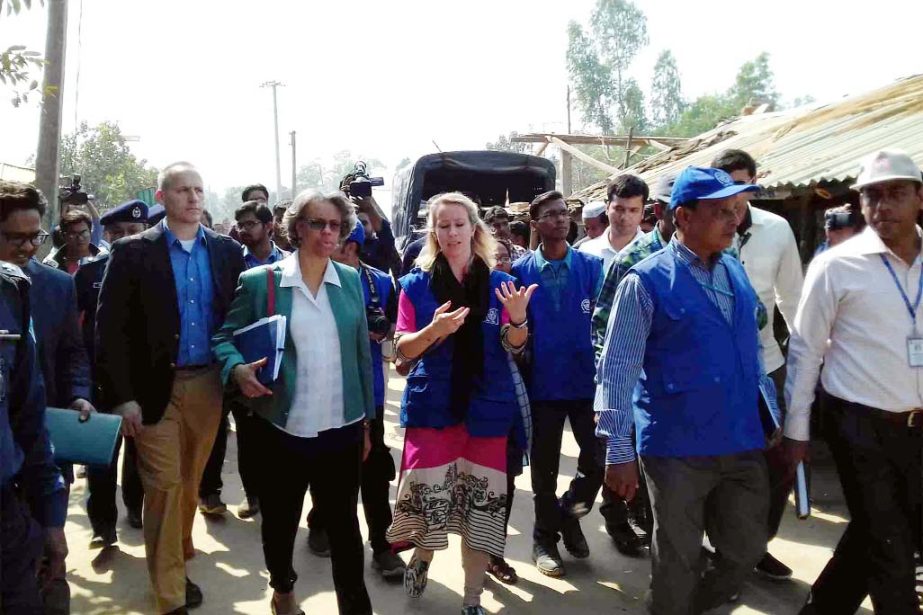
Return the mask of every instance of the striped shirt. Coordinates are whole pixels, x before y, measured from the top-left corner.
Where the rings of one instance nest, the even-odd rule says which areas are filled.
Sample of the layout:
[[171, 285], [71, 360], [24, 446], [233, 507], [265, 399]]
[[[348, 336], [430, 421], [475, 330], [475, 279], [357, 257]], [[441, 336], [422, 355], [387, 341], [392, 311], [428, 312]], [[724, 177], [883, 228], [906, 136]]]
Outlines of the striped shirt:
[[[616, 464], [630, 462], [635, 458], [633, 400], [633, 393], [642, 372], [647, 338], [649, 334], [654, 310], [653, 302], [648, 291], [636, 274], [629, 272], [617, 288], [608, 324], [603, 350], [597, 368], [597, 383], [594, 410], [598, 413], [597, 436], [606, 440], [606, 464]], [[667, 245], [677, 260], [685, 265], [729, 324], [733, 324], [734, 295], [727, 269], [719, 259], [711, 268], [689, 249], [674, 239]]]

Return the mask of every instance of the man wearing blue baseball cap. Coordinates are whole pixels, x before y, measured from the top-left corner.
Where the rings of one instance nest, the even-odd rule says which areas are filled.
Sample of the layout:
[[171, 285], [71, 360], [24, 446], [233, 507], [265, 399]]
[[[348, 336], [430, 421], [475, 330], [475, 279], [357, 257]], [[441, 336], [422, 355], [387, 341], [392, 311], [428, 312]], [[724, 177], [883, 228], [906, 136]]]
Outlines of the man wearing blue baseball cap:
[[[765, 552], [767, 539], [768, 479], [764, 454], [765, 438], [759, 415], [758, 396], [762, 372], [757, 321], [758, 299], [740, 263], [722, 252], [732, 244], [736, 230], [738, 201], [757, 186], [736, 184], [727, 173], [718, 169], [688, 167], [676, 178], [670, 203], [677, 232], [667, 247], [631, 268], [617, 289], [596, 377], [600, 387], [595, 406], [599, 416], [597, 435], [606, 440], [606, 484], [616, 495], [630, 501], [638, 488], [639, 473], [632, 427], [637, 428], [637, 451], [646, 476], [655, 523], [652, 544], [651, 612], [657, 615], [699, 613], [722, 604], [738, 592], [747, 574]], [[722, 556], [704, 576], [700, 552], [705, 528]]]

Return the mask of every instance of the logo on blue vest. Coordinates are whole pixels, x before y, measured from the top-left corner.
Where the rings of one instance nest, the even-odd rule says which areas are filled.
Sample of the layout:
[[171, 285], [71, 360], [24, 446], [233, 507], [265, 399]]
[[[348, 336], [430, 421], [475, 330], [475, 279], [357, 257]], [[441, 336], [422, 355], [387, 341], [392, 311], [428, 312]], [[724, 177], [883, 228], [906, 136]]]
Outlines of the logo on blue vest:
[[500, 321], [499, 310], [496, 308], [490, 308], [484, 320], [485, 324], [495, 325], [499, 325]]
[[590, 314], [591, 312], [591, 304], [590, 300], [587, 298], [581, 302], [581, 308], [584, 314]]

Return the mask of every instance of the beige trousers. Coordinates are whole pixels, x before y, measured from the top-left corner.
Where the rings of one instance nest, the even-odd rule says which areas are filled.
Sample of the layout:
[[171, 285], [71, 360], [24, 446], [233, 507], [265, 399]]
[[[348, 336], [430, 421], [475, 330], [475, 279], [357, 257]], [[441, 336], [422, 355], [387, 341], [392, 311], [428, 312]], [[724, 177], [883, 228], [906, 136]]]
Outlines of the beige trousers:
[[193, 557], [192, 529], [196, 512], [199, 484], [213, 445], [222, 412], [222, 391], [218, 367], [210, 367], [199, 370], [177, 371], [170, 399], [162, 419], [154, 425], [145, 425], [136, 439], [138, 471], [144, 490], [143, 520], [146, 557], [149, 573], [159, 612], [166, 613], [185, 605], [185, 560]]

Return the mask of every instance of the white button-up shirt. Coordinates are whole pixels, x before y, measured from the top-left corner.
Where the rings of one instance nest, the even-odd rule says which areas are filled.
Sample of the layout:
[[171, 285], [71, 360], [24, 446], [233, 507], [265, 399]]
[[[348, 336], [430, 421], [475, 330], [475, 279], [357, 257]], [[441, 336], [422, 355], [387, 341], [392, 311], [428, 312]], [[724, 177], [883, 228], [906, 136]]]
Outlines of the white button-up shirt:
[[769, 314], [768, 324], [760, 331], [764, 368], [768, 374], [784, 366], [785, 360], [773, 333], [773, 306], [777, 306], [790, 330], [793, 324], [803, 285], [802, 264], [795, 239], [789, 223], [783, 218], [771, 212], [750, 206], [752, 225], [743, 236], [736, 239], [741, 262], [759, 299]]
[[893, 278], [882, 260], [882, 254], [891, 265], [912, 305], [916, 299], [921, 277], [921, 259], [919, 254], [910, 267], [888, 249], [870, 226], [859, 235], [817, 256], [809, 266], [789, 346], [789, 365], [785, 391], [788, 407], [784, 435], [797, 440], [808, 440], [810, 409], [822, 360], [824, 364], [821, 381], [826, 392], [844, 400], [891, 412], [903, 412], [923, 406], [923, 368], [909, 367], [908, 339], [913, 333], [915, 324], [918, 333], [923, 333], [923, 318], [918, 310], [914, 324]]
[[282, 261], [280, 287], [293, 287], [291, 316], [288, 325], [297, 356], [297, 370], [292, 405], [284, 430], [293, 435], [301, 437], [316, 437], [319, 432], [344, 426], [344, 414], [343, 381], [339, 338], [337, 326], [326, 289], [328, 284], [340, 286], [340, 279], [334, 266], [328, 261], [323, 280], [315, 297], [303, 281], [297, 251]]
[[[603, 234], [596, 238], [583, 242], [577, 250], [603, 258], [603, 272], [607, 271], [609, 267], [619, 252], [613, 248], [610, 242], [610, 237], [611, 227], [610, 225]], [[645, 235], [639, 226], [635, 235], [625, 247], [627, 247], [639, 238]]]

